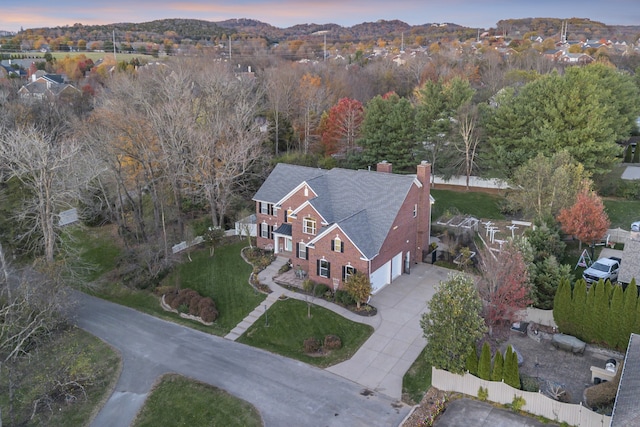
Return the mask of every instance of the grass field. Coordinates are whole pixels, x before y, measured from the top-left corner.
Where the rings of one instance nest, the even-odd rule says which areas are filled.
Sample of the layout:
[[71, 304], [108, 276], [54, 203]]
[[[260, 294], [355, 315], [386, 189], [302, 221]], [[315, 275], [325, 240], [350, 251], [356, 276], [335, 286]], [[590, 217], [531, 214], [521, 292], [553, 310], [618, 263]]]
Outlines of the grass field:
[[619, 227], [628, 231], [632, 222], [640, 220], [640, 200], [628, 200], [606, 199], [603, 201], [605, 206], [605, 210], [611, 222], [611, 228], [617, 228]]
[[141, 411], [132, 425], [136, 427], [177, 426], [196, 426], [255, 427], [263, 425], [259, 412], [250, 404], [214, 387], [173, 374], [163, 377], [152, 391]]
[[[116, 382], [120, 371], [120, 358], [116, 351], [95, 337], [73, 326], [71, 329], [57, 334], [53, 341], [39, 347], [37, 352], [33, 352], [29, 359], [23, 359], [14, 370], [14, 386], [18, 387], [15, 391], [13, 419], [11, 423], [8, 407], [8, 388], [6, 370], [4, 365], [0, 379], [0, 405], [3, 421], [8, 425], [51, 426], [79, 426], [88, 425], [94, 411], [107, 398]], [[86, 395], [77, 390], [73, 394], [75, 398], [65, 399], [61, 392], [53, 393], [54, 399], [47, 404], [47, 396], [59, 381], [64, 384], [66, 378], [77, 379], [89, 376], [91, 380], [84, 382]], [[33, 401], [40, 398], [42, 403], [33, 416]], [[62, 389], [68, 392], [72, 387]]]
[[[311, 306], [311, 318], [307, 317], [308, 306], [306, 302], [292, 299], [276, 302], [267, 312], [268, 320], [263, 314], [237, 341], [320, 367], [326, 367], [338, 363], [351, 357], [373, 332], [373, 328], [367, 325], [356, 323], [342, 317], [324, 308], [316, 306]], [[323, 356], [318, 357], [305, 354], [303, 344], [305, 339], [315, 337], [322, 343], [325, 336], [331, 334], [339, 336], [343, 345], [341, 349], [334, 350]]]
[[431, 192], [436, 201], [433, 206], [432, 215], [432, 219], [435, 221], [447, 211], [471, 215], [477, 218], [492, 219], [504, 219], [504, 215], [500, 212], [500, 207], [503, 197], [498, 195], [476, 192], [462, 192], [447, 190], [442, 190], [432, 189]]
[[432, 368], [431, 363], [426, 360], [425, 355], [425, 350], [423, 350], [403, 377], [403, 401], [412, 405], [420, 403], [424, 395], [431, 385]]
[[163, 285], [194, 289], [202, 295], [211, 297], [215, 302], [220, 314], [216, 322], [217, 328], [225, 334], [235, 327], [247, 315], [267, 297], [263, 294], [257, 293], [248, 282], [252, 267], [243, 260], [240, 254], [241, 249], [246, 246], [245, 240], [233, 244], [223, 246], [216, 249], [214, 257], [210, 257], [208, 249], [200, 250], [191, 254], [192, 262], [185, 262], [181, 264], [163, 281]]

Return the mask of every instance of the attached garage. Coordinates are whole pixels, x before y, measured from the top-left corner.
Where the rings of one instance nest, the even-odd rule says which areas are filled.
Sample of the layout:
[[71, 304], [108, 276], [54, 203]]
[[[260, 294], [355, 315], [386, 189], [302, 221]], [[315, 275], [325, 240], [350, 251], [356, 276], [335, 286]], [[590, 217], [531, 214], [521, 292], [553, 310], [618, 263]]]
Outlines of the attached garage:
[[391, 271], [391, 260], [382, 266], [370, 275], [370, 279], [372, 288], [372, 294], [375, 294], [386, 285], [390, 283]]
[[403, 256], [402, 252], [401, 252], [394, 256], [392, 260], [391, 275], [391, 281], [392, 281], [399, 277], [402, 273], [402, 262]]

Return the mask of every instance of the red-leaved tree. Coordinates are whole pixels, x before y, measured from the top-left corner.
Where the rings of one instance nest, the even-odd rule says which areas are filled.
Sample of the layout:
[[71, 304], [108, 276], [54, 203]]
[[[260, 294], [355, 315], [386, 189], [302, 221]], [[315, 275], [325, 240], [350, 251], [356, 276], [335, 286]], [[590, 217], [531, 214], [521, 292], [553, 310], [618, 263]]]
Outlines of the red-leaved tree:
[[588, 245], [590, 245], [599, 240], [606, 234], [607, 230], [610, 226], [610, 222], [604, 210], [604, 205], [601, 198], [594, 192], [585, 187], [577, 194], [576, 201], [573, 206], [561, 210], [557, 218], [561, 225], [563, 231], [578, 238], [580, 242], [580, 249], [583, 242]]
[[506, 321], [510, 323], [517, 320], [517, 313], [531, 304], [530, 293], [531, 291], [526, 263], [522, 253], [513, 242], [509, 241], [500, 252], [493, 252], [487, 246], [479, 251], [479, 269], [481, 273], [481, 277], [478, 282], [478, 290], [484, 305], [484, 317], [489, 329], [489, 334], [492, 335], [494, 326]]
[[355, 142], [360, 134], [360, 129], [364, 116], [364, 109], [362, 103], [357, 100], [346, 98], [342, 98], [329, 111], [325, 122], [321, 140], [324, 148], [325, 155], [330, 155], [340, 152], [351, 153], [355, 147]]

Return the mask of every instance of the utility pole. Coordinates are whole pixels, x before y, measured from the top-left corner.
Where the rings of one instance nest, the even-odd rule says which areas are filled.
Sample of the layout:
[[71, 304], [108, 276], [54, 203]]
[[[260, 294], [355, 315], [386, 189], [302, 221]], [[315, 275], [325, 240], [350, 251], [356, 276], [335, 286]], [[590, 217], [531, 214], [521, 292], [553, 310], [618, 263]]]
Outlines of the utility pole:
[[114, 59], [117, 64], [116, 52], [115, 35], [115, 30], [113, 30], [113, 47]]

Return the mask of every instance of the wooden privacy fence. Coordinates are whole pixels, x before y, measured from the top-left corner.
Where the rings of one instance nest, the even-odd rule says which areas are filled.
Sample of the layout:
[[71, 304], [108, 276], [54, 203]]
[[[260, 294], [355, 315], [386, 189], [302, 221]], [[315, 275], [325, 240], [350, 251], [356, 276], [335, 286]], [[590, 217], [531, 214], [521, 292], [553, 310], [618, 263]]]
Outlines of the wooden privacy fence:
[[473, 396], [477, 396], [480, 386], [488, 390], [488, 401], [504, 404], [512, 403], [515, 396], [524, 398], [525, 402], [522, 410], [535, 415], [539, 415], [556, 422], [565, 422], [570, 425], [584, 427], [600, 427], [609, 426], [611, 417], [604, 415], [598, 414], [579, 404], [573, 404], [563, 403], [552, 399], [541, 393], [521, 391], [501, 382], [486, 381], [469, 374], [459, 375], [432, 367], [432, 384], [435, 388], [445, 391], [458, 392]]

